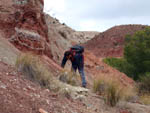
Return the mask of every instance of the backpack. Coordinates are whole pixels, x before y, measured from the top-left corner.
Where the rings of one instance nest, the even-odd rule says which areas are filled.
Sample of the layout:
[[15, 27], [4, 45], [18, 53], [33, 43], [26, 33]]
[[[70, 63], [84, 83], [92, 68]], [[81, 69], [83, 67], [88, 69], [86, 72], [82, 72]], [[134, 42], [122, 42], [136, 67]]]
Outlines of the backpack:
[[76, 46], [72, 46], [70, 49], [70, 51], [67, 58], [71, 60], [72, 61], [74, 61], [76, 53], [77, 54], [82, 54], [84, 51], [84, 47], [79, 45], [74, 45]]
[[84, 47], [79, 45], [74, 45], [76, 46], [73, 46], [69, 49], [72, 51], [76, 53], [83, 53], [84, 51]]

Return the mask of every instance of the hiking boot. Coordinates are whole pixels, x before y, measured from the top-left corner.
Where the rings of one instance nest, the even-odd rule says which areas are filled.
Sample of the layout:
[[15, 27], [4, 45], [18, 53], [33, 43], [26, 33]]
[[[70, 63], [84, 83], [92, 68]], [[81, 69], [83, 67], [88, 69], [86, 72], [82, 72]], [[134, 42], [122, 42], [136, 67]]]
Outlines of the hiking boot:
[[86, 88], [86, 85], [82, 85], [82, 87]]

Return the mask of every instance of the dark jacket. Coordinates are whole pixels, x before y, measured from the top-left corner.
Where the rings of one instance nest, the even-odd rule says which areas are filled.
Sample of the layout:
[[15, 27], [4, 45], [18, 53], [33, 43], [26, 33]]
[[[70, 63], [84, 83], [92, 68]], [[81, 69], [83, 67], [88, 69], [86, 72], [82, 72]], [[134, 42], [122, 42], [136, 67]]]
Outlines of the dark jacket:
[[78, 66], [83, 67], [84, 65], [84, 57], [82, 53], [74, 53], [71, 51], [66, 51], [64, 54], [63, 61], [62, 59], [61, 67], [65, 68], [64, 67], [66, 63], [68, 59], [69, 60], [70, 60], [72, 64], [72, 66]]

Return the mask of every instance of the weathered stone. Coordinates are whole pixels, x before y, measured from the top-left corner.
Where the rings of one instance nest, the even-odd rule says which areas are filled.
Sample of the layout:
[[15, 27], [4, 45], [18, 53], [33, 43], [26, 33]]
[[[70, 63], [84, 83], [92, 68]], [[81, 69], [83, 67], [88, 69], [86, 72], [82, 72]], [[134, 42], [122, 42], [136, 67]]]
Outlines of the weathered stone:
[[39, 110], [40, 113], [49, 113], [41, 108]]
[[45, 54], [49, 57], [52, 57], [50, 50], [47, 43], [49, 42], [48, 35], [48, 28], [45, 21], [45, 17], [43, 12], [43, 8], [44, 4], [43, 5], [43, 0], [1, 0], [0, 3], [0, 28], [4, 33], [6, 38], [8, 38], [10, 42], [14, 44], [19, 50], [26, 51], [33, 51], [39, 54]]
[[0, 88], [5, 89], [6, 89], [7, 86], [3, 83], [0, 81]]

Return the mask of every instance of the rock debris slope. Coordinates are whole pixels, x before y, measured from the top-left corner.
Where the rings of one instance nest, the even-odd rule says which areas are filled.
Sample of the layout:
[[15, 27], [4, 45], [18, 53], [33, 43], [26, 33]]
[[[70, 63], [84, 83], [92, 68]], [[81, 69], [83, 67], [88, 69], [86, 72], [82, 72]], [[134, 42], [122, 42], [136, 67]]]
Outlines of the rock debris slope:
[[[110, 67], [102, 62], [102, 57], [112, 55], [116, 56], [117, 55], [121, 56], [122, 52], [113, 52], [111, 51], [116, 51], [116, 48], [122, 48], [124, 34], [128, 33], [132, 33], [136, 31], [144, 28], [146, 26], [137, 26], [137, 25], [126, 27], [127, 26], [113, 28], [103, 33], [92, 31], [87, 32], [83, 31], [76, 31], [72, 29], [64, 23], [60, 23], [59, 20], [48, 15], [43, 13], [44, 1], [42, 0], [1, 0], [0, 3], [0, 106], [0, 113], [44, 113], [42, 112], [51, 113], [129, 113], [126, 111], [124, 112], [124, 104], [116, 107], [112, 108], [107, 107], [103, 100], [98, 96], [91, 91], [94, 79], [102, 75], [109, 77], [116, 77], [121, 81], [123, 85], [131, 85], [135, 82], [126, 76], [126, 75]], [[63, 83], [58, 80], [58, 74], [63, 70], [60, 66], [64, 51], [74, 44], [78, 44], [80, 43], [86, 43], [85, 45], [86, 49], [85, 53], [85, 70], [86, 76], [88, 83], [88, 89], [73, 86]], [[19, 72], [15, 67], [17, 57], [21, 54], [27, 52], [36, 53], [54, 78], [52, 82], [53, 86], [60, 88], [58, 92], [42, 87], [37, 83], [32, 81], [25, 77], [23, 73]], [[136, 105], [139, 111], [141, 110], [144, 113], [149, 113], [149, 106], [144, 106], [137, 104]], [[128, 103], [128, 109], [131, 109], [132, 113], [136, 113], [137, 109], [133, 108], [134, 103]], [[112, 46], [114, 50], [109, 50]], [[107, 41], [110, 42], [107, 45]], [[98, 47], [100, 49], [95, 49]], [[96, 38], [92, 38], [95, 36]], [[100, 36], [101, 38], [97, 38]], [[100, 44], [94, 43], [96, 42]], [[97, 47], [95, 48], [95, 44]], [[106, 48], [106, 50], [102, 49]], [[96, 54], [97, 56], [93, 55]]]

